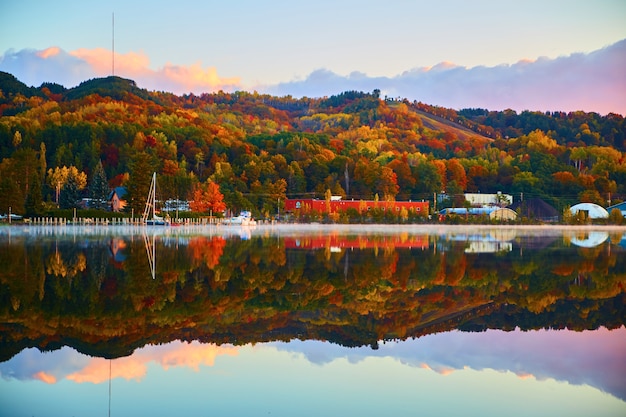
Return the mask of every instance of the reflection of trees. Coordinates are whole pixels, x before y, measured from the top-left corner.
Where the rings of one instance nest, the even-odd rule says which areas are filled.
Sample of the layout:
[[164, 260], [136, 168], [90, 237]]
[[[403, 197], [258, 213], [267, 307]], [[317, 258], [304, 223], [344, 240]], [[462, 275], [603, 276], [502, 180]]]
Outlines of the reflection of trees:
[[46, 273], [54, 276], [66, 278], [70, 278], [74, 277], [86, 269], [86, 258], [84, 254], [80, 252], [75, 254], [69, 259], [65, 260], [61, 255], [58, 249], [55, 253], [50, 255], [46, 261]]
[[[209, 236], [173, 242], [157, 240], [157, 276], [152, 280], [142, 239], [125, 240], [122, 257], [114, 260], [107, 241], [92, 242], [80, 248], [69, 242], [32, 242], [0, 247], [0, 263], [7, 266], [0, 276], [0, 323], [15, 323], [2, 326], [2, 358], [20, 346], [34, 345], [47, 349], [69, 341], [77, 348], [107, 356], [124, 354], [148, 342], [157, 343], [174, 339], [237, 343], [294, 338], [329, 339], [345, 345], [375, 344], [376, 340], [413, 337], [451, 329], [566, 327], [577, 329], [624, 325], [626, 258], [623, 249], [608, 243], [595, 248], [576, 248], [554, 244], [540, 250], [529, 249], [495, 254], [466, 254], [464, 242], [436, 242], [426, 249], [357, 248], [340, 251], [286, 248], [282, 238], [240, 240]], [[81, 279], [58, 279], [73, 276]]]

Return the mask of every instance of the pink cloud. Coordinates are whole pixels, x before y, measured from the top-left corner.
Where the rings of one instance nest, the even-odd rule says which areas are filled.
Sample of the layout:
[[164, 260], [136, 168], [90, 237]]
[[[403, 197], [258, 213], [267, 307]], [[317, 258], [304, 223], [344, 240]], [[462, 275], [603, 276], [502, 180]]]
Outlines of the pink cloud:
[[57, 381], [56, 377], [43, 371], [40, 371], [33, 375], [33, 379], [42, 381], [43, 382], [49, 384], [53, 384], [57, 382]]
[[66, 379], [79, 383], [101, 383], [109, 379], [109, 368], [111, 372], [111, 379], [119, 378], [139, 380], [146, 375], [148, 363], [155, 362], [165, 369], [172, 367], [187, 367], [199, 372], [200, 366], [213, 366], [217, 357], [223, 355], [236, 356], [238, 352], [237, 348], [229, 346], [219, 346], [211, 344], [201, 344], [197, 342], [189, 343], [190, 344], [175, 342], [167, 345], [155, 346], [148, 346], [137, 350], [132, 356], [120, 358], [111, 361], [101, 358], [91, 358], [86, 366], [66, 376]]
[[[100, 76], [107, 76], [111, 74], [112, 68], [112, 56], [111, 51], [103, 48], [89, 49], [82, 48], [77, 50], [69, 52], [69, 54], [88, 63], [95, 72]], [[146, 55], [141, 53], [130, 52], [125, 54], [115, 53], [115, 67], [116, 73], [126, 73], [138, 75], [144, 75], [150, 73], [149, 66], [149, 59]]]
[[[181, 94], [192, 92], [198, 93], [221, 90], [231, 90], [240, 84], [240, 79], [236, 77], [224, 78], [219, 76], [216, 67], [203, 68], [199, 63], [188, 66], [173, 65], [169, 63], [163, 67], [156, 70], [151, 69], [149, 57], [143, 53], [130, 52], [125, 54], [115, 53], [114, 70], [116, 75], [135, 80], [139, 86], [152, 90], [166, 91]], [[113, 70], [113, 63], [111, 51], [101, 48], [96, 49], [81, 49], [69, 52], [69, 54], [87, 63], [99, 77], [109, 76]]]
[[[113, 60], [111, 51], [103, 48], [89, 49], [83, 48], [67, 52], [58, 47], [51, 47], [43, 50], [34, 50], [8, 51], [0, 57], [0, 70], [9, 72], [28, 85], [38, 86], [45, 82], [55, 82], [71, 88], [88, 79], [109, 76], [113, 71]], [[115, 75], [134, 80], [139, 87], [151, 90], [171, 92], [177, 94], [210, 92], [219, 90], [232, 91], [240, 88], [240, 79], [236, 77], [221, 78], [215, 67], [204, 67], [199, 63], [188, 66], [167, 64], [161, 68], [151, 69], [149, 57], [141, 52], [116, 53], [114, 69]]]
[[56, 56], [61, 52], [60, 48], [56, 47], [51, 47], [44, 50], [37, 52], [37, 56], [38, 56], [43, 59], [47, 59]]
[[138, 360], [133, 356], [130, 357], [120, 358], [115, 360], [115, 366], [107, 360], [102, 358], [94, 358], [83, 368], [78, 371], [66, 376], [66, 379], [79, 383], [83, 383], [88, 382], [97, 384], [109, 380], [109, 368], [111, 371], [111, 379], [119, 378], [139, 380], [147, 373], [147, 366], [145, 362]]

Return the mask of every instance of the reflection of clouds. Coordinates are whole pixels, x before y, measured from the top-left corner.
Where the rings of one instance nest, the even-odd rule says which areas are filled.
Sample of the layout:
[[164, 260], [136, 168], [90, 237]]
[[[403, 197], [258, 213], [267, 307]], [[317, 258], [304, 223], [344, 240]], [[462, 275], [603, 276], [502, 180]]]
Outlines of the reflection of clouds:
[[491, 369], [503, 372], [512, 372], [522, 378], [534, 377], [539, 380], [553, 379], [575, 384], [587, 384], [626, 400], [626, 385], [623, 380], [626, 373], [626, 328], [622, 328], [610, 331], [603, 328], [595, 331], [574, 332], [566, 330], [554, 331], [543, 330], [524, 332], [520, 331], [508, 332], [493, 330], [479, 333], [451, 332], [430, 335], [414, 340], [381, 343], [378, 350], [372, 350], [368, 347], [349, 348], [312, 341], [293, 341], [288, 344], [280, 343], [274, 344], [281, 350], [302, 353], [311, 362], [321, 365], [339, 358], [345, 358], [354, 363], [371, 356], [392, 357], [405, 364], [432, 370], [444, 375], [454, 370], [469, 368], [476, 370]]
[[66, 347], [52, 352], [41, 353], [37, 348], [31, 348], [25, 349], [7, 362], [0, 363], [0, 375], [7, 380], [11, 378], [21, 380], [37, 379], [49, 383], [52, 379], [59, 380], [65, 375], [75, 372], [88, 364], [90, 358], [77, 352], [71, 348]]
[[42, 371], [39, 372], [37, 372], [33, 377], [34, 379], [39, 380], [45, 383], [49, 384], [53, 384], [57, 382], [57, 380], [54, 376]]
[[138, 350], [131, 356], [113, 360], [111, 368], [109, 360], [102, 358], [90, 358], [68, 347], [49, 353], [42, 353], [35, 349], [26, 349], [7, 362], [0, 364], [0, 375], [6, 379], [14, 378], [21, 380], [35, 379], [48, 383], [55, 383], [63, 378], [79, 383], [89, 382], [94, 383], [100, 383], [109, 380], [109, 370], [112, 378], [119, 378], [139, 380], [146, 375], [148, 363], [155, 362], [165, 369], [172, 367], [188, 367], [198, 372], [200, 365], [213, 366], [217, 357], [223, 355], [237, 356], [237, 348], [230, 346], [218, 346], [210, 344], [173, 342], [167, 345], [153, 346], [147, 346]]

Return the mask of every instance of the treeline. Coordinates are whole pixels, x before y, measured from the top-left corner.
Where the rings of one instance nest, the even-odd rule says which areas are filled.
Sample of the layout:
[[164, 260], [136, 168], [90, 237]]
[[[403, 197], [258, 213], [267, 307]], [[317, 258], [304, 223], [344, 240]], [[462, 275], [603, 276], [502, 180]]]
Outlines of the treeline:
[[479, 108], [472, 108], [456, 110], [433, 106], [419, 102], [412, 104], [418, 109], [453, 122], [458, 123], [479, 133], [495, 139], [509, 139], [529, 134], [536, 130], [541, 130], [560, 144], [571, 147], [580, 146], [604, 146], [613, 147], [623, 152], [626, 148], [626, 131], [624, 125], [624, 116], [612, 113], [602, 116], [597, 113], [588, 113], [580, 111], [566, 113], [559, 111], [548, 112], [530, 111], [526, 110], [519, 113], [510, 109], [502, 111], [491, 111]]
[[[177, 96], [166, 92], [147, 92], [132, 81], [117, 77], [89, 80], [72, 89], [48, 82], [37, 88], [28, 87], [9, 74], [0, 73], [0, 214], [10, 206], [15, 214], [37, 215], [60, 205], [75, 205], [80, 196], [102, 200], [103, 177], [110, 188], [124, 185], [128, 190], [129, 210], [142, 211], [152, 172], [158, 172], [159, 199], [190, 199], [198, 188], [217, 183], [229, 210], [252, 210], [255, 216], [269, 216], [282, 211], [284, 199], [304, 196], [323, 198], [328, 193], [354, 199], [407, 200], [433, 199], [433, 194], [444, 192], [451, 196], [449, 204], [463, 205], [463, 192], [494, 193], [500, 191], [519, 197], [541, 197], [560, 210], [584, 200], [606, 206], [626, 198], [626, 163], [624, 159], [625, 120], [619, 115], [600, 116], [594, 113], [551, 114], [497, 112], [475, 109], [457, 111], [415, 103], [381, 100], [377, 89], [370, 93], [348, 91], [331, 97], [298, 99], [243, 92]], [[423, 111], [447, 121], [438, 128], [427, 128], [422, 119]], [[476, 136], [461, 134], [461, 128], [471, 128]], [[59, 177], [58, 172], [77, 172], [73, 174]]]

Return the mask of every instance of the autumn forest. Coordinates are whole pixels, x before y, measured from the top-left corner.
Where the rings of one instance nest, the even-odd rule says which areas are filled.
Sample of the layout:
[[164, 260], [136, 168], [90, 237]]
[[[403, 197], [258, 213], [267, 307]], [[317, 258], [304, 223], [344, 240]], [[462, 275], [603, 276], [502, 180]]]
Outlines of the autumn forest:
[[509, 193], [514, 199], [540, 197], [560, 211], [579, 202], [592, 202], [605, 206], [626, 200], [626, 128], [623, 115], [552, 111], [548, 112], [474, 109], [453, 110], [397, 98], [381, 97], [380, 91], [365, 92], [347, 91], [330, 97], [316, 98], [277, 97], [247, 92], [177, 95], [140, 89], [133, 81], [117, 77], [88, 80], [73, 89], [50, 83], [30, 88], [8, 73], [0, 73], [0, 215], [11, 206], [14, 213], [30, 216], [44, 215], [58, 208], [73, 208], [81, 198], [92, 198], [101, 209], [113, 187], [126, 186], [129, 210], [142, 211], [153, 171], [158, 173], [160, 199], [192, 200], [200, 193], [222, 195], [225, 206], [233, 211], [250, 210], [257, 216], [269, 217], [282, 210], [285, 198], [322, 198], [329, 193], [348, 199], [433, 200], [433, 195], [444, 192], [451, 197], [446, 204], [463, 207], [463, 193]]

